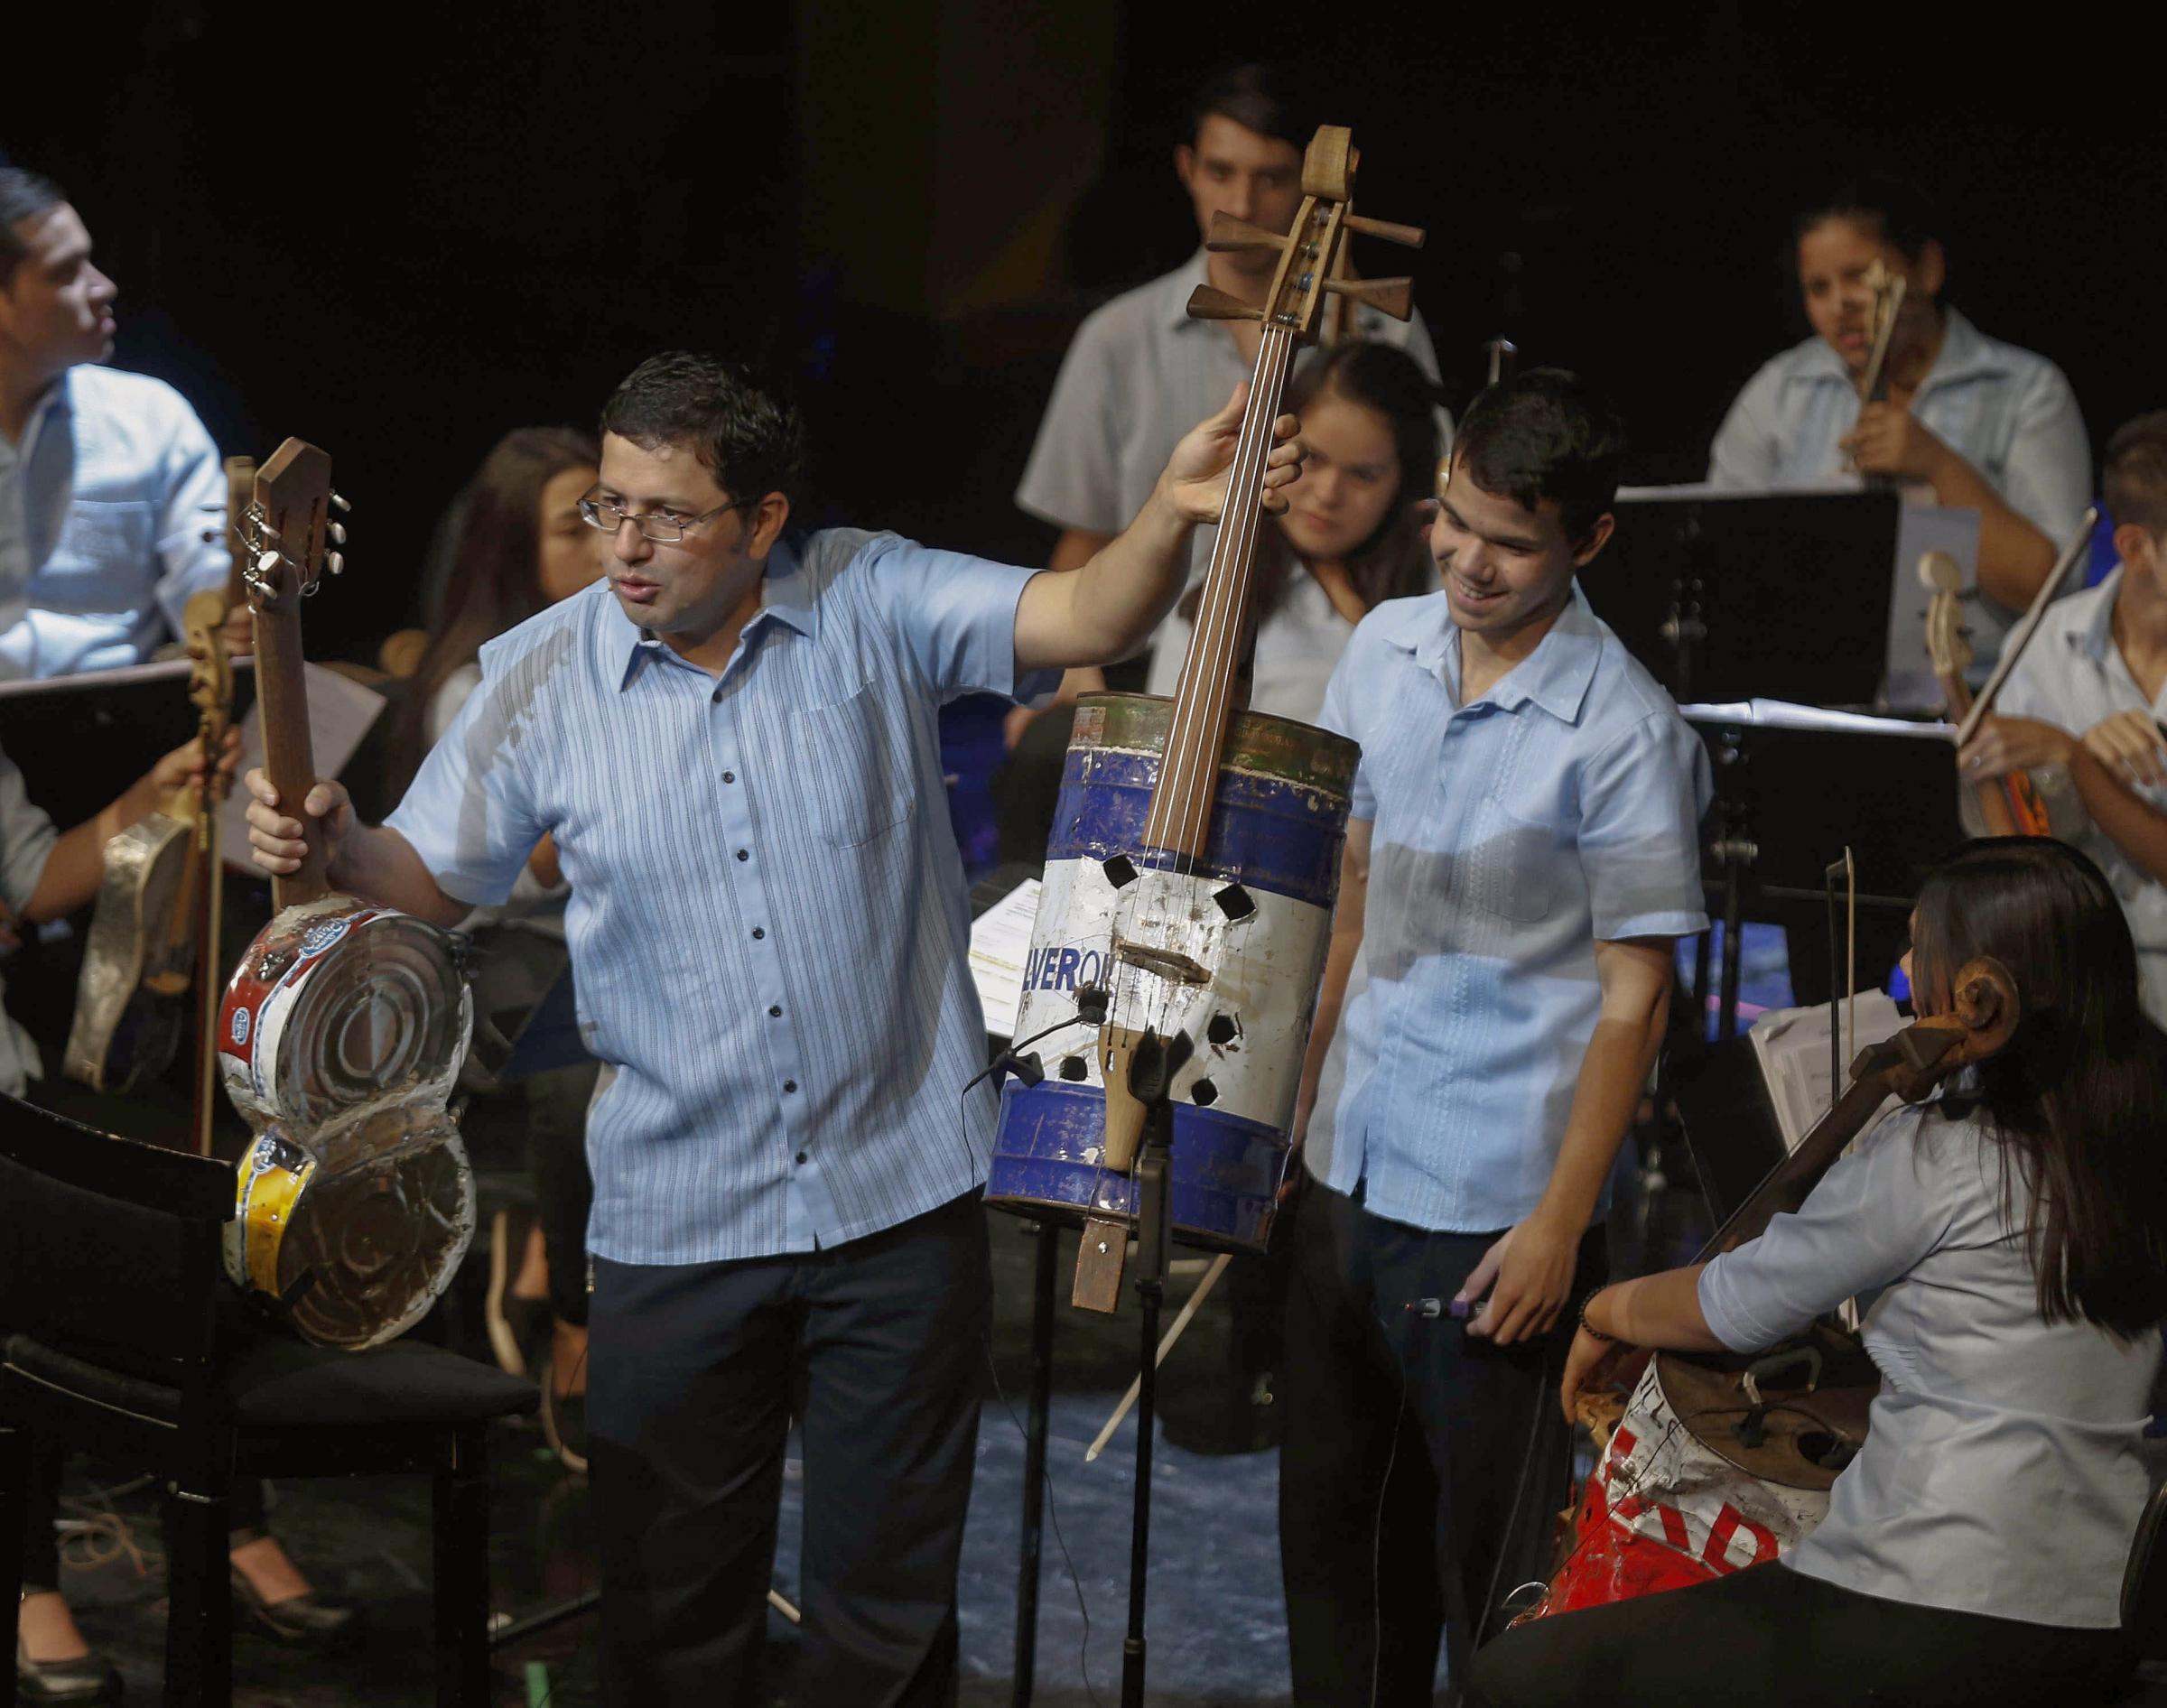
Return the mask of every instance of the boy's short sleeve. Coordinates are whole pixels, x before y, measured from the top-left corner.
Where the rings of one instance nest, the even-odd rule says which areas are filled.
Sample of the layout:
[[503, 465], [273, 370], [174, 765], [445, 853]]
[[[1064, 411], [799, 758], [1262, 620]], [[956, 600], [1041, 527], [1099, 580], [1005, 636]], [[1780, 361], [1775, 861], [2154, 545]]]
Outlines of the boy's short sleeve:
[[29, 800], [22, 775], [12, 760], [0, 753], [0, 896], [10, 914], [19, 916], [35, 891], [58, 834], [50, 816]]
[[1582, 778], [1582, 820], [1577, 849], [1589, 896], [1595, 938], [1601, 941], [1692, 935], [1708, 927], [1699, 875], [1699, 823], [1713, 793], [1706, 749], [1683, 719], [1667, 707], [1650, 712], [1613, 740], [1588, 766]]

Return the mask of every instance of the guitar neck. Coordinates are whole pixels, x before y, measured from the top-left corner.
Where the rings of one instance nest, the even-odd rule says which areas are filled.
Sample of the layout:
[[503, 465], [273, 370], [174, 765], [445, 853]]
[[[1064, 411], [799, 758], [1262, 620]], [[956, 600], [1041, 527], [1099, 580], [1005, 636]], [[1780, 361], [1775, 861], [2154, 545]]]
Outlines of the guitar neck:
[[330, 892], [320, 822], [303, 814], [301, 806], [315, 779], [302, 654], [298, 592], [288, 587], [274, 603], [258, 607], [254, 619], [256, 690], [264, 747], [264, 772], [277, 793], [281, 812], [302, 819], [308, 850], [298, 871], [273, 879], [274, 906], [279, 910], [316, 901]]
[[1205, 857], [1219, 761], [1232, 713], [1232, 695], [1242, 656], [1259, 538], [1268, 521], [1260, 503], [1278, 417], [1296, 347], [1295, 334], [1283, 325], [1265, 325], [1232, 467], [1217, 539], [1179, 682], [1161, 769], [1148, 811], [1143, 837], [1146, 846], [1200, 862]]

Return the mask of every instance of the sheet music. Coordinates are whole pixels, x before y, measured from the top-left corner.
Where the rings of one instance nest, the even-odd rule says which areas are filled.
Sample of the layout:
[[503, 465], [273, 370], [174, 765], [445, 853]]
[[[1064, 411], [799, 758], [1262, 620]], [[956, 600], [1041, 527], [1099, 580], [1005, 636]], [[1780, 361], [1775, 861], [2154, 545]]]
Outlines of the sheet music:
[[[1808, 1007], [1768, 1011], [1758, 1018], [1748, 1034], [1774, 1108], [1787, 1153], [1795, 1151], [1809, 1130], [1831, 1109], [1829, 1077], [1830, 1007], [1823, 1003]], [[1894, 1035], [1906, 1024], [1893, 1000], [1883, 992], [1872, 989], [1856, 996], [1856, 1047], [1863, 1050]], [[1892, 1097], [1874, 1113], [1875, 1121], [1899, 1103]]]
[[[385, 697], [345, 674], [317, 664], [304, 665], [312, 757], [318, 776], [338, 777], [384, 708]], [[241, 747], [234, 786], [221, 812], [221, 849], [228, 867], [254, 874], [257, 871], [250, 859], [245, 812], [250, 797], [238, 780], [249, 769], [264, 763], [259, 701], [241, 721]]]
[[980, 998], [989, 1035], [1005, 1039], [1012, 1037], [1021, 1000], [1024, 974], [1037, 909], [1042, 882], [1036, 877], [1025, 880], [972, 922], [969, 956], [970, 968]]

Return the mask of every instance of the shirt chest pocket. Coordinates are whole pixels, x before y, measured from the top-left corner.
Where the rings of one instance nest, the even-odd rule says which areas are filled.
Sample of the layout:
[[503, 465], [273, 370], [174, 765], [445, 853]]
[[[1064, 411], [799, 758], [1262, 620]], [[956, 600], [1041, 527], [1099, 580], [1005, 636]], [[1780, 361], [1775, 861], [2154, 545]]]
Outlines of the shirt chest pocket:
[[868, 682], [845, 699], [810, 709], [797, 723], [797, 737], [814, 820], [824, 840], [838, 847], [857, 847], [871, 841], [908, 819], [914, 804], [909, 788], [908, 738], [896, 713], [883, 704], [875, 684]]
[[[132, 606], [143, 585], [155, 578], [154, 552], [156, 517], [149, 501], [102, 501], [79, 498], [72, 500], [55, 549], [38, 572], [41, 580], [53, 577], [66, 603], [86, 608], [118, 608]], [[87, 578], [97, 578], [96, 589], [85, 584]]]
[[1516, 922], [1534, 922], [1547, 917], [1553, 905], [1555, 848], [1551, 827], [1519, 818], [1498, 801], [1489, 799], [1478, 809], [1469, 846], [1462, 859], [1467, 902], [1484, 912]]

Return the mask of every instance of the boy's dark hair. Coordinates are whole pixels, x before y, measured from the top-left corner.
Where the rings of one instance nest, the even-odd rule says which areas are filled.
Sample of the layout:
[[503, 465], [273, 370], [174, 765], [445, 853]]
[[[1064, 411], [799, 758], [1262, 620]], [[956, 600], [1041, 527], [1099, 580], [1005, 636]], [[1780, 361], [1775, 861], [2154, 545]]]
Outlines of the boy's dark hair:
[[665, 445], [692, 444], [699, 461], [733, 499], [755, 500], [775, 490], [795, 500], [804, 469], [805, 443], [803, 422], [794, 403], [747, 366], [709, 355], [674, 351], [648, 357], [621, 383], [604, 406], [599, 424], [602, 434], [616, 434], [650, 451]]
[[2118, 428], [2108, 441], [2102, 469], [2101, 487], [2108, 513], [2116, 525], [2138, 525], [2156, 538], [2167, 537], [2167, 411], [2155, 411], [2131, 420]]
[[1456, 433], [1453, 459], [1483, 490], [1510, 497], [1531, 512], [1543, 498], [1558, 501], [1567, 536], [1577, 544], [1614, 503], [1627, 444], [1623, 425], [1613, 406], [1576, 375], [1561, 369], [1539, 367], [1488, 388], [1473, 401]]
[[39, 217], [68, 200], [60, 187], [43, 176], [23, 168], [0, 165], [0, 290], [12, 285], [16, 268], [28, 253], [14, 228], [18, 221]]
[[1794, 243], [1828, 220], [1837, 218], [1855, 224], [1893, 246], [1908, 259], [1917, 262], [1929, 244], [1941, 241], [1939, 217], [1930, 199], [1917, 185], [1893, 174], [1869, 171], [1836, 187], [1828, 195], [1800, 210], [1793, 226]]
[[1305, 103], [1298, 97], [1299, 85], [1286, 69], [1274, 64], [1253, 62], [1227, 67], [1213, 74], [1200, 88], [1193, 103], [1187, 142], [1194, 144], [1207, 116], [1220, 116], [1258, 135], [1290, 143], [1298, 151], [1305, 150], [1316, 128]]

